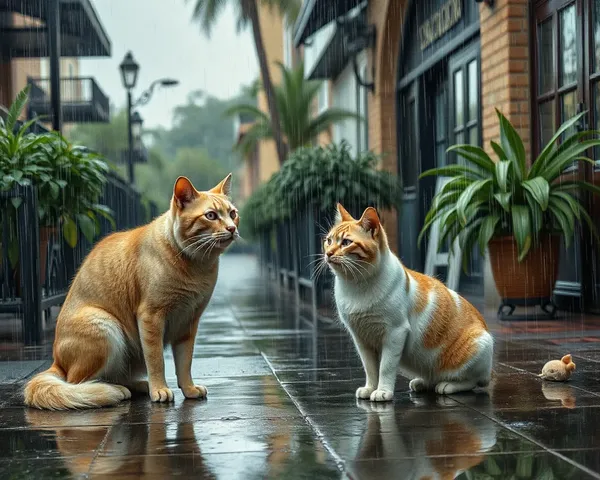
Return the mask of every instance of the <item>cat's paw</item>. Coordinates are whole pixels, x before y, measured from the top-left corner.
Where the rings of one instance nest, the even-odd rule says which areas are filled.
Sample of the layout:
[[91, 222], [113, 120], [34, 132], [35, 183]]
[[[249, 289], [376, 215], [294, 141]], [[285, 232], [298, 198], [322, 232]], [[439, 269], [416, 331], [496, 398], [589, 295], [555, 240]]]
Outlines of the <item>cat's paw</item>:
[[410, 390], [417, 393], [424, 392], [428, 390], [430, 386], [426, 383], [424, 379], [420, 378], [415, 378], [410, 381], [409, 386]]
[[378, 389], [374, 391], [373, 391], [369, 399], [373, 402], [381, 402], [392, 401], [393, 397], [393, 392], [383, 389]]
[[153, 402], [158, 402], [162, 403], [167, 402], [172, 402], [174, 398], [174, 394], [173, 394], [172, 390], [166, 387], [161, 388], [150, 389], [150, 397]]
[[119, 385], [115, 385], [116, 388], [120, 390], [123, 395], [123, 400], [125, 400], [130, 399], [132, 395], [130, 390], [127, 387]]
[[207, 395], [207, 390], [205, 386], [199, 385], [193, 385], [185, 387], [180, 387], [185, 397], [189, 399], [205, 398]]
[[370, 397], [372, 393], [375, 389], [374, 387], [370, 387], [364, 386], [366, 387], [359, 387], [356, 391], [356, 398], [359, 399], [370, 399]]
[[436, 385], [435, 389], [436, 393], [444, 395], [448, 395], [460, 392], [467, 392], [472, 390], [476, 385], [475, 383], [467, 382], [441, 382]]

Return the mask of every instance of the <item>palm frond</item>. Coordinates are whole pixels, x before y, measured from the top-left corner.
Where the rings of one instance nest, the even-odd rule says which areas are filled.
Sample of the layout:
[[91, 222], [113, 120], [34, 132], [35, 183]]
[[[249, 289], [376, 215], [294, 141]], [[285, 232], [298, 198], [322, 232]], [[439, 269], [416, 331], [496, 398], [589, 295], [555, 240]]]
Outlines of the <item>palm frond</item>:
[[[192, 20], [200, 25], [201, 29], [208, 39], [210, 37], [213, 27], [216, 23], [220, 14], [224, 11], [228, 2], [227, 0], [185, 0], [186, 3], [194, 2], [194, 6], [192, 12]], [[231, 2], [235, 4], [239, 2]]]

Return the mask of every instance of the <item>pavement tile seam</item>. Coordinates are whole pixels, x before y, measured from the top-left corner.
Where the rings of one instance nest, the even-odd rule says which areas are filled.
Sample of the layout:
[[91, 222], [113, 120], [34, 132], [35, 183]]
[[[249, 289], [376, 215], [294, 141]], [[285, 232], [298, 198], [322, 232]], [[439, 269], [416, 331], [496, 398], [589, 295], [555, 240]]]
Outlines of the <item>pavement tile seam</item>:
[[486, 417], [505, 429], [516, 435], [521, 437], [530, 442], [538, 446], [541, 450], [551, 454], [589, 474], [595, 478], [600, 479], [600, 474], [571, 459], [560, 453], [559, 450], [550, 449], [532, 437], [511, 427], [492, 415], [490, 415], [460, 401], [460, 396], [451, 395], [451, 398], [466, 407]]
[[108, 440], [114, 425], [111, 425], [107, 430], [104, 437], [98, 446], [93, 454], [93, 457], [89, 465], [88, 471], [86, 476], [90, 477], [89, 476], [96, 460], [99, 457], [100, 453], [104, 448], [107, 443]]
[[[281, 387], [284, 390], [303, 417], [305, 421], [315, 434], [316, 436], [323, 445], [326, 451], [330, 454], [341, 473], [346, 475], [345, 468], [345, 462], [331, 446], [317, 425], [313, 423], [310, 417], [303, 410], [296, 399], [288, 390], [285, 385], [280, 382]], [[270, 362], [267, 356], [263, 354], [263, 357], [273, 372], [273, 373], [279, 382], [279, 379], [277, 374]]]

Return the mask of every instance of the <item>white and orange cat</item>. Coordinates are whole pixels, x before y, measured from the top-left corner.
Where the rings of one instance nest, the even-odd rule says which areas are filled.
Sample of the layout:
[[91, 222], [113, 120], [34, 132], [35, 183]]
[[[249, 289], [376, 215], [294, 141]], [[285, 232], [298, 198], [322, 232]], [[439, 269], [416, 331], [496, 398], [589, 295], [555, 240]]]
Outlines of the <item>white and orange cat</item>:
[[398, 367], [413, 378], [410, 383], [410, 389], [416, 392], [434, 390], [440, 394], [450, 394], [487, 386], [491, 378], [493, 351], [493, 340], [481, 315], [470, 303], [435, 279], [405, 268], [389, 248], [386, 235], [375, 208], [367, 207], [359, 221], [355, 219], [338, 203], [335, 223], [324, 242], [325, 260], [335, 276], [334, 288], [336, 305], [340, 319], [351, 334], [363, 364], [366, 375], [366, 384], [355, 391], [357, 398], [375, 401], [390, 401], [393, 397]]
[[239, 221], [237, 210], [228, 198], [231, 182], [231, 173], [211, 191], [198, 192], [186, 177], [179, 177], [175, 183], [170, 209], [147, 225], [128, 231], [115, 233], [101, 240], [86, 257], [73, 281], [57, 320], [52, 367], [29, 380], [24, 390], [25, 404], [32, 407], [55, 410], [102, 407], [114, 405], [131, 396], [131, 390], [147, 393], [154, 402], [172, 402], [174, 395], [167, 385], [163, 350], [168, 344], [172, 347], [178, 384], [186, 398], [206, 397], [206, 388], [193, 382], [191, 372], [193, 349], [199, 320], [211, 297], [217, 280], [219, 257], [238, 236], [237, 228]]

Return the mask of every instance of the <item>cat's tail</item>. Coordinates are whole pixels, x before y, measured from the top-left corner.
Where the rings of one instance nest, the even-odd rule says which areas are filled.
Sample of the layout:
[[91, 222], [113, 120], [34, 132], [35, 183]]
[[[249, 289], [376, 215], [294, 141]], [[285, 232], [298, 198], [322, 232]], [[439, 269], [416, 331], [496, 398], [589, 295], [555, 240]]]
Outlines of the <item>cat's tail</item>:
[[40, 409], [55, 410], [83, 409], [113, 406], [125, 399], [130, 398], [131, 394], [127, 388], [111, 384], [94, 381], [88, 381], [77, 384], [67, 383], [64, 370], [54, 363], [49, 369], [33, 377], [26, 385], [24, 391], [24, 403], [28, 406]]

